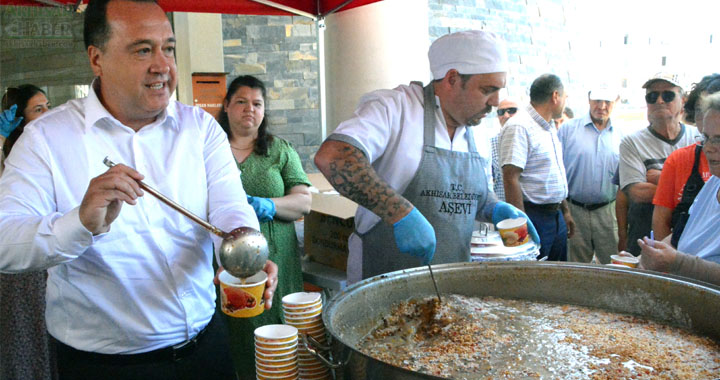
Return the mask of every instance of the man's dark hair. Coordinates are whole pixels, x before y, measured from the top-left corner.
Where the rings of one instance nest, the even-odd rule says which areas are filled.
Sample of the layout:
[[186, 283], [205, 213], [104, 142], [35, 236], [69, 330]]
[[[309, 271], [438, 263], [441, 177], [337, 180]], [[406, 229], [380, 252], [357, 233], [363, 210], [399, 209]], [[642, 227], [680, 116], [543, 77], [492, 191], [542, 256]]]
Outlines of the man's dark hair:
[[[90, 0], [84, 14], [84, 41], [86, 50], [91, 45], [103, 50], [110, 36], [110, 27], [107, 21], [107, 5], [111, 0]], [[128, 1], [147, 3], [157, 3], [157, 0], [123, 0]]]
[[574, 114], [573, 110], [569, 107], [565, 107], [563, 113], [569, 118], [574, 118]]
[[702, 93], [706, 92], [710, 94], [720, 91], [720, 74], [715, 73], [703, 77], [700, 82], [694, 83], [692, 89], [689, 94], [686, 102], [684, 106], [685, 114], [685, 120], [691, 123], [695, 123], [695, 111], [697, 103], [699, 100]]
[[530, 88], [530, 99], [532, 104], [542, 104], [546, 103], [551, 99], [553, 92], [558, 91], [559, 95], [563, 93], [564, 87], [559, 77], [553, 74], [544, 74], [534, 80]]

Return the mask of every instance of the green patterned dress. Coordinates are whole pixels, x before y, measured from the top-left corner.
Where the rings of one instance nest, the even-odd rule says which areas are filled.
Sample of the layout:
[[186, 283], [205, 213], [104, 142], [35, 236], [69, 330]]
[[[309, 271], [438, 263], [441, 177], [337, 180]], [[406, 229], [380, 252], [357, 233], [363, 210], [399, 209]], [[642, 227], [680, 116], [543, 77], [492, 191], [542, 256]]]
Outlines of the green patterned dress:
[[[254, 348], [254, 329], [266, 324], [282, 324], [282, 296], [303, 290], [303, 284], [300, 260], [296, 247], [297, 241], [294, 222], [275, 220], [259, 225], [269, 244], [269, 259], [277, 264], [279, 269], [277, 290], [274, 295], [272, 308], [253, 318], [235, 318], [224, 315], [229, 329], [232, 352], [236, 368], [241, 379], [255, 379]], [[268, 156], [260, 156], [254, 153], [250, 154], [244, 162], [239, 164], [243, 186], [248, 195], [270, 198], [278, 198], [287, 194], [292, 187], [299, 185], [311, 185], [306, 174], [303, 170], [299, 156], [288, 142], [276, 136], [269, 145]]]

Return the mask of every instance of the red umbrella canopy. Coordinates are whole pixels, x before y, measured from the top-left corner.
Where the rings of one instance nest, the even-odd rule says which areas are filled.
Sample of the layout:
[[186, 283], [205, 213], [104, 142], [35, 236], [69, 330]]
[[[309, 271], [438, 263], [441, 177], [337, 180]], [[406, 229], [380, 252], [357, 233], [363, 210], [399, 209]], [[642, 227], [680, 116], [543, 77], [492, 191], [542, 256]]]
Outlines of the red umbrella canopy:
[[[167, 12], [190, 12], [236, 14], [265, 15], [293, 15], [292, 11], [279, 9], [285, 7], [318, 16], [324, 16], [340, 7], [338, 10], [345, 10], [376, 2], [381, 0], [261, 0], [257, 1], [249, 0], [212, 0], [208, 1], [190, 0], [158, 0], [159, 5]], [[78, 2], [75, 0], [0, 0], [1, 5], [48, 6], [61, 6], [66, 5], [73, 6]], [[280, 5], [279, 8], [264, 3], [274, 3]], [[83, 0], [84, 4], [88, 0]]]

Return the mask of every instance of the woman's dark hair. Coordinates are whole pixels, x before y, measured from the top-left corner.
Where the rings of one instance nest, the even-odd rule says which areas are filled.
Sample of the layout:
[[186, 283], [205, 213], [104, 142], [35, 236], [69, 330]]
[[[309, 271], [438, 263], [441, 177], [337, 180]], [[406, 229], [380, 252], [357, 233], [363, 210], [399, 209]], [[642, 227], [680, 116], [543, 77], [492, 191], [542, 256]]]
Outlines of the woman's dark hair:
[[532, 104], [542, 104], [546, 103], [551, 99], [553, 92], [558, 91], [560, 95], [563, 93], [564, 87], [561, 80], [557, 75], [551, 74], [543, 74], [534, 80], [530, 88], [530, 99]]
[[17, 104], [16, 117], [23, 117], [22, 121], [19, 125], [7, 138], [3, 146], [3, 150], [7, 156], [9, 153], [13, 145], [22, 133], [27, 122], [27, 118], [24, 117], [24, 112], [30, 99], [39, 93], [46, 94], [43, 90], [38, 87], [31, 84], [23, 84], [23, 85], [8, 88], [3, 97], [1, 105], [3, 111], [4, 111]]
[[710, 94], [720, 91], [720, 74], [715, 73], [703, 77], [700, 82], [694, 83], [691, 91], [684, 106], [685, 114], [685, 120], [691, 123], [695, 123], [695, 108], [703, 92]]
[[[98, 47], [100, 50], [104, 50], [105, 45], [110, 36], [110, 27], [107, 20], [107, 5], [111, 0], [90, 0], [84, 14], [84, 27], [83, 31], [84, 37], [85, 49], [92, 45]], [[136, 2], [157, 3], [157, 0], [128, 0]]]
[[273, 140], [273, 135], [268, 132], [267, 127], [267, 101], [266, 88], [263, 82], [255, 77], [248, 75], [236, 77], [229, 85], [228, 90], [224, 99], [223, 105], [217, 117], [219, 123], [228, 136], [229, 139], [232, 140], [232, 133], [227, 112], [225, 108], [225, 102], [229, 103], [233, 95], [242, 87], [248, 87], [252, 89], [260, 89], [265, 106], [263, 120], [259, 126], [258, 130], [258, 134], [253, 151], [259, 155], [267, 155], [269, 143]]

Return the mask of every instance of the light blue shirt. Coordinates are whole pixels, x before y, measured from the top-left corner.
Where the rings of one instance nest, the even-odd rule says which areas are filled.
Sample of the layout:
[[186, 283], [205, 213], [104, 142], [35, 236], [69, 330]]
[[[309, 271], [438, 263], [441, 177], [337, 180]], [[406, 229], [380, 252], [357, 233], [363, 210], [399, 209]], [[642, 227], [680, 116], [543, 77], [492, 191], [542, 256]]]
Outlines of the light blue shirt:
[[587, 204], [594, 204], [614, 201], [618, 187], [612, 183], [612, 179], [618, 168], [619, 158], [619, 146], [623, 135], [618, 128], [614, 127], [610, 119], [606, 128], [599, 130], [593, 123], [588, 112], [585, 116], [569, 120], [562, 124], [559, 130], [558, 135], [562, 145], [563, 155], [569, 189], [569, 197], [575, 201]]
[[717, 199], [717, 194], [720, 187], [720, 178], [712, 175], [695, 199], [689, 211], [690, 217], [678, 243], [678, 251], [699, 257], [703, 259], [715, 262], [720, 264], [720, 235], [717, 227], [720, 220], [720, 204]]
[[134, 167], [144, 175], [147, 184], [226, 232], [240, 226], [259, 227], [254, 211], [248, 204], [226, 136], [216, 121], [206, 111], [172, 101], [156, 121], [137, 131], [123, 125], [104, 108], [93, 89], [87, 98], [70, 101], [48, 112], [27, 126], [6, 161], [6, 169], [0, 180], [0, 272], [15, 272], [48, 268], [46, 321], [49, 333], [64, 343], [80, 350], [111, 354], [128, 354], [148, 351], [178, 343], [196, 335], [209, 321], [215, 311], [215, 293], [211, 234], [147, 193], [134, 205], [124, 204], [108, 232], [94, 236], [84, 227], [79, 218], [79, 207], [91, 179], [107, 171], [102, 159], [107, 156], [116, 163]]

